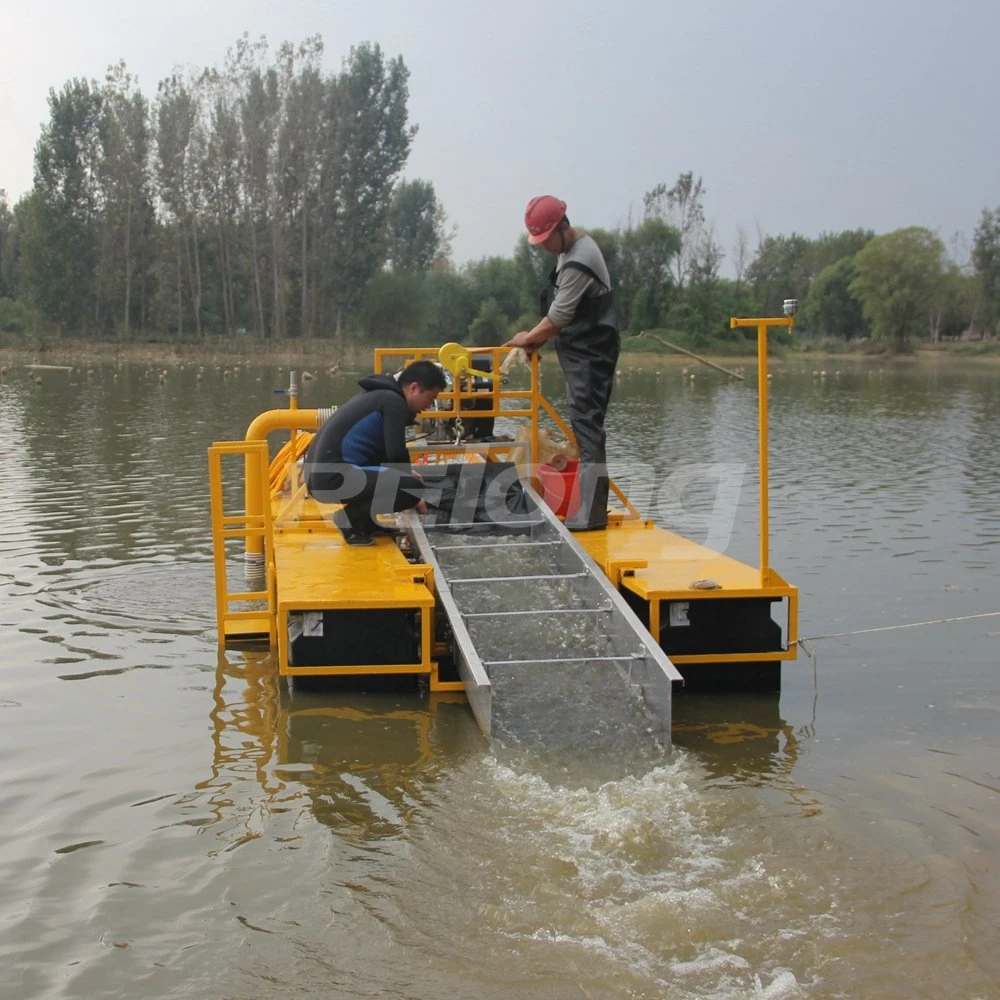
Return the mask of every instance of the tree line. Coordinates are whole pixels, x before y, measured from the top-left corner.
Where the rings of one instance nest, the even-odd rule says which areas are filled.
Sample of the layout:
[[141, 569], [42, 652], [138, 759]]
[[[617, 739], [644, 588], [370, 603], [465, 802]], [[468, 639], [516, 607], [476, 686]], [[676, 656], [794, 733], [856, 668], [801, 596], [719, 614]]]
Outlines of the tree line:
[[[321, 38], [280, 46], [272, 56], [265, 41], [242, 36], [219, 68], [162, 80], [150, 102], [122, 62], [110, 68], [103, 82], [74, 79], [49, 94], [49, 117], [36, 144], [33, 188], [12, 207], [0, 190], [0, 331], [15, 338], [47, 334], [118, 340], [229, 338], [246, 334], [273, 339], [351, 336], [386, 343], [458, 340], [492, 345], [537, 321], [537, 301], [553, 260], [521, 237], [510, 257], [494, 256], [454, 267], [447, 218], [430, 181], [402, 178], [416, 129], [408, 120], [408, 68], [372, 43], [353, 48], [337, 73], [323, 72]], [[952, 259], [939, 235], [917, 226], [882, 235], [864, 229], [805, 236], [750, 235], [741, 227], [729, 252], [732, 278], [719, 273], [726, 254], [706, 216], [704, 182], [691, 171], [644, 194], [641, 213], [613, 230], [591, 229], [610, 266], [624, 333], [664, 330], [693, 346], [743, 341], [742, 332], [728, 330], [730, 315], [778, 315], [786, 298], [800, 299], [799, 334], [850, 339], [871, 338], [902, 350], [913, 337], [1000, 336], [1000, 209], [983, 211], [966, 262]]]
[[243, 39], [229, 52], [223, 69], [209, 69], [190, 79], [177, 74], [159, 83], [154, 101], [148, 101], [123, 63], [111, 67], [104, 82], [73, 80], [49, 94], [49, 118], [36, 145], [33, 189], [12, 209], [0, 207], [2, 254], [0, 294], [24, 304], [38, 320], [68, 334], [130, 338], [147, 330], [176, 336], [235, 335], [244, 330], [263, 337], [311, 336], [340, 328], [356, 312], [369, 279], [386, 262], [422, 267], [440, 228], [432, 186], [424, 182], [398, 183], [416, 129], [408, 123], [408, 72], [401, 58], [386, 58], [377, 44], [353, 48], [339, 74], [321, 70], [322, 43], [317, 36], [296, 49], [285, 43], [269, 61], [266, 42]]

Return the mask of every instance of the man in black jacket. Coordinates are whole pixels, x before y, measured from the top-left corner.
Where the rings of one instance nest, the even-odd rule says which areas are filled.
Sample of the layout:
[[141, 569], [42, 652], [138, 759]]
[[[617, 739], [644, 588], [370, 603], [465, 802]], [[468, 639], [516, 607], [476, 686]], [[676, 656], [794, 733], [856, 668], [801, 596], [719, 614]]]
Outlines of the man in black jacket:
[[309, 446], [303, 465], [307, 491], [322, 503], [344, 502], [344, 509], [333, 516], [349, 545], [372, 545], [372, 535], [386, 532], [373, 515], [415, 508], [423, 515], [427, 508], [421, 497], [422, 479], [411, 470], [404, 428], [415, 421], [416, 414], [429, 408], [446, 384], [442, 370], [430, 361], [415, 361], [396, 376], [379, 374], [359, 380], [363, 391], [344, 404], [324, 423]]

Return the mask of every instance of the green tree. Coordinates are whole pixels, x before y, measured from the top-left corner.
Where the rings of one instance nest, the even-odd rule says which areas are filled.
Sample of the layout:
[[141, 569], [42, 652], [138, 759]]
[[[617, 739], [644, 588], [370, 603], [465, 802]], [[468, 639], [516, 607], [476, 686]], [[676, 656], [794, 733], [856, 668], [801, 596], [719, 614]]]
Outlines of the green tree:
[[203, 134], [200, 128], [201, 104], [199, 96], [191, 84], [175, 74], [159, 84], [155, 115], [157, 193], [166, 230], [163, 241], [171, 247], [174, 267], [161, 260], [161, 276], [173, 286], [163, 318], [182, 335], [186, 316], [192, 316], [195, 332], [200, 336], [202, 332], [202, 315], [203, 281], [200, 232], [203, 220], [201, 169]]
[[329, 127], [326, 111], [328, 88], [319, 64], [323, 49], [321, 38], [317, 36], [306, 43], [299, 52], [304, 64], [290, 84], [281, 141], [287, 145], [285, 185], [290, 247], [295, 246], [295, 265], [289, 260], [289, 282], [297, 291], [297, 318], [289, 320], [303, 336], [315, 335], [317, 328], [319, 265], [316, 250], [319, 243], [318, 216], [324, 189], [322, 153]]
[[509, 319], [533, 308], [537, 311], [537, 290], [533, 298], [527, 297], [522, 270], [517, 261], [499, 256], [492, 256], [468, 263], [463, 270], [463, 274], [468, 283], [478, 310], [488, 299], [494, 299], [500, 311]]
[[810, 278], [814, 278], [825, 268], [844, 258], [853, 258], [876, 234], [870, 230], [857, 229], [831, 233], [822, 232], [816, 239], [811, 241], [806, 257], [805, 269]]
[[245, 306], [250, 296], [238, 294], [237, 289], [243, 282], [240, 268], [242, 199], [241, 194], [241, 135], [233, 78], [210, 68], [199, 78], [198, 87], [206, 106], [208, 121], [203, 159], [199, 173], [203, 202], [203, 221], [206, 231], [213, 232], [217, 244], [215, 255], [217, 273], [211, 295], [217, 302], [222, 314], [221, 330], [232, 335], [238, 327], [252, 325], [252, 311]]
[[974, 324], [978, 302], [978, 282], [975, 276], [966, 273], [955, 263], [949, 262], [944, 270], [938, 296], [934, 306], [932, 334], [934, 340], [945, 339], [957, 339]]
[[621, 235], [619, 230], [612, 231], [600, 228], [586, 230], [597, 244], [607, 265], [613, 288], [617, 287], [622, 266], [621, 257]]
[[859, 300], [875, 337], [891, 346], [894, 351], [905, 350], [910, 336], [922, 327], [927, 328], [943, 275], [944, 244], [935, 234], [923, 227], [910, 227], [877, 237], [867, 244], [855, 257], [855, 276], [849, 286], [850, 293]]
[[30, 297], [26, 288], [23, 273], [23, 249], [26, 237], [31, 224], [31, 194], [23, 197], [14, 205], [10, 218], [10, 226], [7, 230], [2, 257], [0, 261], [0, 280], [6, 288], [10, 297], [26, 305]]
[[425, 311], [424, 342], [438, 345], [450, 342], [464, 340], [477, 313], [478, 304], [468, 283], [463, 276], [447, 269], [433, 269], [424, 277], [423, 292], [426, 305]]
[[432, 182], [417, 179], [412, 181], [401, 180], [396, 186], [388, 214], [388, 259], [394, 271], [405, 273], [420, 273], [429, 270], [437, 257], [443, 243], [442, 218]]
[[660, 327], [669, 309], [674, 280], [673, 267], [682, 246], [681, 234], [660, 217], [648, 217], [637, 227], [627, 229], [621, 234], [618, 253], [619, 276], [617, 280], [618, 298], [622, 314], [620, 320], [622, 327], [636, 334], [643, 329]]
[[514, 259], [519, 290], [515, 307], [511, 301], [511, 316], [533, 316], [536, 323], [539, 318], [540, 298], [542, 291], [548, 287], [550, 274], [555, 264], [555, 258], [536, 245], [530, 245], [525, 234], [521, 234], [515, 246]]
[[669, 189], [661, 183], [644, 195], [644, 221], [655, 219], [664, 221], [679, 233], [679, 245], [673, 264], [675, 281], [678, 288], [683, 288], [691, 277], [692, 270], [700, 253], [704, 239], [706, 222], [703, 203], [705, 192], [702, 177], [695, 179], [692, 171], [680, 174], [674, 185]]
[[498, 346], [506, 341], [511, 321], [509, 316], [505, 315], [496, 300], [491, 297], [483, 302], [478, 314], [471, 324], [469, 330], [469, 336], [472, 345], [477, 347], [486, 346]]
[[721, 247], [715, 240], [712, 226], [707, 226], [703, 230], [699, 244], [691, 262], [687, 287], [684, 291], [685, 299], [692, 309], [701, 332], [709, 336], [728, 330], [728, 315], [724, 314], [719, 293], [719, 268], [724, 255]]
[[149, 286], [147, 272], [150, 264], [153, 211], [150, 188], [149, 161], [149, 115], [147, 102], [121, 62], [109, 69], [103, 91], [103, 114], [101, 124], [101, 157], [97, 173], [101, 192], [100, 241], [97, 280], [97, 292], [105, 302], [109, 317], [127, 339], [134, 328], [145, 324]]
[[15, 233], [14, 216], [9, 206], [5, 189], [0, 189], [0, 298], [15, 299], [14, 277], [14, 261]]
[[357, 304], [367, 282], [386, 258], [386, 221], [396, 180], [405, 163], [417, 128], [407, 125], [408, 71], [401, 57], [386, 60], [379, 46], [366, 44], [352, 49], [336, 87], [331, 109], [335, 115], [336, 131], [331, 160], [327, 165], [331, 179], [326, 216], [326, 280], [335, 302], [337, 331], [341, 333], [344, 320]]
[[418, 339], [425, 326], [426, 301], [423, 282], [418, 275], [383, 270], [375, 274], [366, 288], [360, 311], [361, 328], [368, 339], [380, 344], [411, 343]]
[[0, 332], [7, 333], [23, 333], [29, 325], [29, 313], [24, 304], [7, 297], [0, 297]]
[[860, 303], [849, 290], [856, 273], [853, 256], [844, 256], [822, 269], [811, 283], [806, 299], [803, 303], [799, 321], [802, 328], [814, 335], [842, 337], [847, 339], [868, 335], [868, 326]]
[[979, 306], [978, 310], [980, 321], [987, 332], [995, 336], [1000, 334], [1000, 207], [994, 211], [984, 209], [974, 235], [972, 258], [978, 289]]
[[255, 309], [255, 328], [266, 337], [276, 332], [269, 321], [272, 317], [271, 272], [278, 264], [271, 244], [277, 207], [270, 169], [272, 153], [276, 143], [279, 110], [278, 75], [275, 69], [254, 67], [249, 70], [238, 104], [241, 127], [243, 178], [245, 248], [248, 252]]
[[34, 183], [30, 200], [29, 220], [23, 246], [24, 279], [31, 297], [45, 319], [56, 325], [57, 330], [85, 332], [96, 327], [99, 320], [95, 281], [97, 245], [100, 138], [103, 104], [101, 90], [84, 80], [72, 80], [58, 92], [50, 89], [48, 102], [50, 114], [36, 146]]
[[764, 237], [759, 244], [756, 254], [748, 267], [746, 276], [762, 314], [768, 316], [781, 314], [784, 300], [790, 297], [805, 301], [813, 274], [811, 259], [812, 243], [805, 237], [794, 233], [790, 236]]

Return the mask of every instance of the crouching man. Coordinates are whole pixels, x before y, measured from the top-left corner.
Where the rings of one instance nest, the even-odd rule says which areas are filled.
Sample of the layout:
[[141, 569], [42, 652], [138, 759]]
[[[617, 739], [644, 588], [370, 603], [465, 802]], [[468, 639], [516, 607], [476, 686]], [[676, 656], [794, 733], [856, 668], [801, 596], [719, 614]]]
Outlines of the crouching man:
[[416, 361], [397, 375], [377, 374], [361, 379], [362, 392], [337, 409], [318, 431], [306, 452], [303, 471], [308, 492], [321, 503], [344, 503], [344, 509], [333, 516], [349, 545], [372, 545], [374, 534], [390, 532], [375, 520], [375, 515], [415, 508], [423, 515], [428, 511], [422, 496], [423, 479], [412, 470], [404, 432], [419, 412], [428, 409], [447, 384], [442, 370], [431, 361]]

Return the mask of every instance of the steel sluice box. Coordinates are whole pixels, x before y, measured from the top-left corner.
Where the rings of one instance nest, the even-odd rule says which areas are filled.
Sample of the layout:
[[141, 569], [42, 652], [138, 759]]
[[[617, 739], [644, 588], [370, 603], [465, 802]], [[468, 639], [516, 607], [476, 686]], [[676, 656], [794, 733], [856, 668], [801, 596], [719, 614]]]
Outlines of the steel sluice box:
[[682, 677], [613, 585], [553, 513], [530, 488], [513, 479], [510, 488], [522, 494], [517, 503], [502, 495], [489, 509], [466, 503], [462, 521], [452, 517], [407, 515], [422, 559], [433, 567], [437, 601], [448, 620], [453, 638], [456, 664], [473, 711], [484, 734], [518, 742], [544, 743], [582, 741], [610, 746], [640, 739], [670, 745], [672, 685]]

